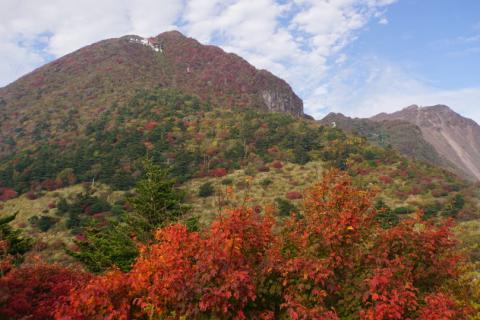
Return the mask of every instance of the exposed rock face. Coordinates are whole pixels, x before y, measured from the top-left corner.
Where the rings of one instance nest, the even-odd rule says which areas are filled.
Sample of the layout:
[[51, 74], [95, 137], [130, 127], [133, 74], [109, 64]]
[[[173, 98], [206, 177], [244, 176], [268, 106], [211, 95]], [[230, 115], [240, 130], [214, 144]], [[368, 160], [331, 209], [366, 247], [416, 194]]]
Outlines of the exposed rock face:
[[29, 145], [33, 132], [48, 130], [74, 136], [77, 129], [64, 125], [73, 121], [80, 128], [116, 102], [126, 101], [139, 89], [146, 89], [159, 87], [174, 88], [188, 94], [194, 94], [218, 107], [239, 108], [254, 107], [268, 111], [285, 112], [298, 117], [303, 117], [303, 102], [285, 81], [264, 70], [258, 70], [236, 54], [227, 53], [218, 47], [202, 44], [175, 31], [170, 31], [148, 39], [133, 35], [101, 41], [78, 50], [43, 66], [12, 83], [0, 89], [0, 154], [7, 152], [2, 146], [2, 142], [12, 137], [21, 145]]
[[383, 121], [402, 120], [416, 125], [421, 129], [424, 139], [434, 146], [437, 152], [452, 163], [458, 168], [472, 179], [480, 180], [480, 126], [472, 120], [461, 116], [448, 107], [443, 105], [439, 105], [427, 107], [419, 107], [414, 105], [397, 112], [390, 114], [381, 113], [371, 119], [375, 121]]

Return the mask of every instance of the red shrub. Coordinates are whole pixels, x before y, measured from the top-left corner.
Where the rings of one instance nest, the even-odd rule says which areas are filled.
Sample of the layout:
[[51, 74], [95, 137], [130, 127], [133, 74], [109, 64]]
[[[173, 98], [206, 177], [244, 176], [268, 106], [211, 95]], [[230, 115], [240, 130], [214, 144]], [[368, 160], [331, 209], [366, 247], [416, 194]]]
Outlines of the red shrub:
[[270, 170], [271, 169], [267, 166], [262, 166], [257, 169], [259, 172], [269, 172]]
[[34, 193], [36, 192], [30, 191], [26, 193], [26, 195], [27, 199], [32, 200], [33, 200], [37, 199], [37, 195]]
[[153, 130], [158, 124], [158, 122], [154, 121], [150, 121], [148, 122], [144, 125], [143, 129], [147, 131]]
[[41, 320], [51, 318], [53, 314], [55, 307], [73, 288], [85, 282], [90, 276], [80, 272], [58, 266], [40, 264], [33, 266], [16, 268], [0, 279], [0, 295], [1, 299], [0, 308], [0, 318], [14, 318], [37, 319]]
[[393, 183], [393, 179], [391, 177], [387, 176], [380, 176], [378, 180], [384, 184], [388, 184], [386, 185]]
[[278, 161], [276, 161], [272, 163], [272, 167], [276, 168], [274, 169], [279, 169], [283, 168], [283, 166], [282, 162]]
[[295, 191], [291, 191], [286, 193], [286, 198], [291, 200], [300, 199], [303, 197], [302, 193]]
[[0, 191], [0, 201], [6, 201], [14, 198], [18, 195], [16, 191], [10, 188], [1, 188]]
[[208, 174], [211, 177], [222, 177], [226, 175], [227, 174], [227, 170], [224, 168], [216, 168], [211, 170], [210, 170]]

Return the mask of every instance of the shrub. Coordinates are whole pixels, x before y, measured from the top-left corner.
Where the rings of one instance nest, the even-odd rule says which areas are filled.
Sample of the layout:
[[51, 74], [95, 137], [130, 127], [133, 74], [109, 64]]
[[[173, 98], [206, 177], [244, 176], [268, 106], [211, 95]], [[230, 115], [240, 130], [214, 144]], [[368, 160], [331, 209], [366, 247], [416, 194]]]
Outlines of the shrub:
[[275, 201], [279, 215], [284, 217], [288, 216], [292, 213], [299, 213], [299, 211], [297, 207], [289, 201], [285, 199], [281, 198], [276, 198]]
[[41, 216], [36, 223], [36, 225], [42, 232], [46, 232], [47, 231], [54, 225], [59, 221], [55, 218], [50, 216]]
[[232, 185], [234, 181], [233, 178], [224, 178], [221, 183], [224, 185]]
[[65, 297], [75, 287], [86, 282], [91, 276], [77, 270], [68, 269], [59, 266], [40, 264], [41, 265], [27, 266], [14, 269], [4, 277], [0, 277], [0, 291], [2, 298], [0, 305], [0, 318], [5, 319], [31, 319], [35, 320], [52, 319], [54, 315], [54, 306]]
[[124, 211], [124, 209], [122, 205], [120, 204], [116, 204], [112, 206], [111, 211], [114, 215], [119, 215], [123, 213]]
[[104, 199], [96, 198], [96, 201], [92, 204], [90, 208], [91, 214], [101, 213], [102, 212], [106, 212], [110, 210], [111, 209], [111, 205], [105, 200]]
[[227, 174], [227, 170], [224, 168], [217, 168], [209, 171], [208, 175], [211, 177], [222, 177], [226, 175]]
[[261, 167], [257, 168], [258, 172], [269, 172], [270, 170], [271, 169], [267, 166], [259, 166]]
[[62, 198], [58, 201], [57, 206], [57, 212], [61, 214], [63, 214], [69, 211], [70, 207], [66, 199], [64, 198]]
[[264, 178], [266, 179], [262, 179], [260, 182], [260, 185], [265, 188], [271, 185], [274, 182], [269, 178]]
[[200, 226], [199, 217], [197, 216], [192, 216], [185, 220], [185, 225], [187, 228], [189, 232], [195, 232], [200, 230]]
[[0, 188], [0, 201], [6, 201], [14, 198], [18, 195], [16, 191], [10, 188]]
[[213, 186], [211, 182], [206, 182], [200, 186], [198, 192], [198, 196], [201, 197], [205, 198], [206, 197], [210, 197], [214, 192], [215, 191]]
[[393, 210], [393, 212], [396, 214], [407, 214], [411, 213], [415, 211], [416, 210], [410, 207], [398, 207]]
[[272, 163], [272, 167], [276, 169], [280, 169], [284, 167], [283, 166], [282, 162], [278, 161], [276, 161]]
[[295, 191], [291, 191], [286, 193], [286, 198], [290, 200], [302, 199], [301, 198], [303, 197], [302, 193]]

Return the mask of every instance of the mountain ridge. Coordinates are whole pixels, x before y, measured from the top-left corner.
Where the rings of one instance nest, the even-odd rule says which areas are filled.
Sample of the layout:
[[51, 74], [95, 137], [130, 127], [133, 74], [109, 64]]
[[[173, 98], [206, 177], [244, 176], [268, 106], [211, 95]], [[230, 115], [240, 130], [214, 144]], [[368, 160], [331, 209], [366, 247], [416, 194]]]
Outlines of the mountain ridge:
[[418, 126], [421, 129], [424, 139], [434, 146], [437, 152], [454, 164], [461, 170], [472, 178], [480, 181], [480, 126], [473, 120], [462, 116], [454, 111], [449, 107], [444, 105], [440, 105], [421, 107], [413, 105], [392, 114], [380, 114], [370, 118], [374, 121], [381, 121], [402, 120]]

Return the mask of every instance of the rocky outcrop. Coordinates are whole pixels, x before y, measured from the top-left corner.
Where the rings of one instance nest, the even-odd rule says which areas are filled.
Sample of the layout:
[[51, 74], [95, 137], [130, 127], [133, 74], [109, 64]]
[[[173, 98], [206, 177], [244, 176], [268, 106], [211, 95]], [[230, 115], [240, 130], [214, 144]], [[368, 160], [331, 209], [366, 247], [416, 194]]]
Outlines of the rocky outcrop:
[[452, 163], [466, 175], [473, 180], [480, 180], [480, 127], [475, 121], [461, 116], [445, 105], [439, 105], [427, 107], [421, 107], [414, 105], [392, 114], [383, 113], [373, 117], [372, 120], [377, 121], [384, 121], [401, 120], [414, 124], [420, 128], [424, 139], [434, 146], [435, 150], [441, 155]]

